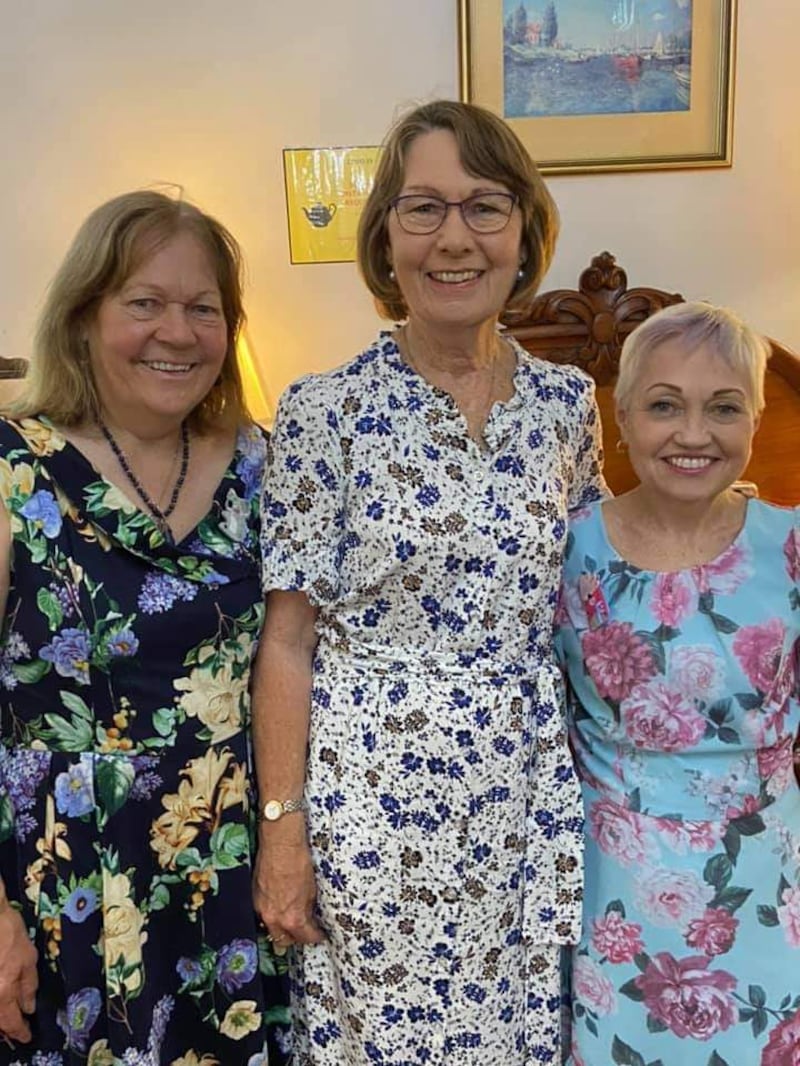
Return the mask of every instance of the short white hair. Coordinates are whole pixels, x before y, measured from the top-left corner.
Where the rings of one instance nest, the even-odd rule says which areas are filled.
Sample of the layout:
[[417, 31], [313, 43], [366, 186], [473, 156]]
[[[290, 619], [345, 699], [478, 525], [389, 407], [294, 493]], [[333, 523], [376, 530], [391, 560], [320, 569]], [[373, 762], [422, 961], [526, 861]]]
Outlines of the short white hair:
[[632, 331], [623, 343], [614, 395], [616, 407], [621, 410], [627, 409], [637, 379], [646, 361], [651, 358], [660, 346], [669, 341], [678, 341], [689, 354], [705, 343], [733, 369], [742, 374], [748, 382], [748, 390], [754, 413], [759, 415], [764, 407], [764, 379], [770, 348], [767, 340], [742, 321], [733, 310], [703, 302], [683, 302], [662, 309], [645, 320]]

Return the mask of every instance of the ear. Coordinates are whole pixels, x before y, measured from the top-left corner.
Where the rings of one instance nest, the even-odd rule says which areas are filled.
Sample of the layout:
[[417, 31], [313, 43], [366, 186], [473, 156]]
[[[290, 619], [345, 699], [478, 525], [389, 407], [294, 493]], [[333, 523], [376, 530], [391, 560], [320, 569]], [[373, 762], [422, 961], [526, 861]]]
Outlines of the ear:
[[759, 412], [758, 414], [754, 416], [753, 423], [753, 436], [757, 432], [760, 426], [763, 412]]
[[625, 440], [625, 430], [627, 419], [627, 413], [626, 409], [619, 406], [615, 408], [615, 420], [621, 436], [622, 440]]

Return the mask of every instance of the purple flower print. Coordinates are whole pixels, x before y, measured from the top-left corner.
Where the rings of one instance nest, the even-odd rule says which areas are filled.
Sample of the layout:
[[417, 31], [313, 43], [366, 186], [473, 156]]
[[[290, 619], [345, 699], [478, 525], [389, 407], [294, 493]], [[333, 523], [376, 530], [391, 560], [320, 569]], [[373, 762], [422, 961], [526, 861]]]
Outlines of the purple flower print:
[[73, 678], [82, 684], [89, 684], [89, 663], [90, 651], [88, 634], [78, 628], [66, 628], [54, 636], [51, 642], [39, 649], [39, 657], [52, 663], [60, 676]]
[[58, 812], [69, 817], [79, 817], [88, 813], [94, 808], [94, 800], [92, 774], [92, 763], [91, 756], [82, 756], [80, 762], [74, 764], [57, 776], [55, 784], [55, 799]]
[[57, 1015], [57, 1022], [59, 1026], [65, 1033], [67, 1040], [67, 1045], [70, 1049], [85, 1053], [89, 1042], [89, 1034], [100, 1013], [101, 1005], [101, 995], [98, 989], [87, 987], [69, 996], [64, 1010], [60, 1010]]
[[96, 892], [91, 888], [77, 887], [69, 896], [64, 904], [63, 913], [73, 922], [78, 924], [82, 923], [97, 910], [98, 900]]
[[108, 651], [113, 658], [133, 657], [139, 649], [139, 641], [131, 629], [124, 629], [109, 638], [107, 644]]
[[186, 602], [191, 602], [197, 594], [197, 586], [185, 580], [166, 574], [153, 571], [147, 574], [142, 585], [138, 598], [138, 605], [141, 611], [146, 614], [157, 614], [167, 611], [179, 600]]
[[49, 539], [57, 537], [61, 530], [62, 524], [62, 517], [53, 494], [45, 490], [37, 490], [19, 510], [22, 515], [43, 531], [44, 535]]
[[216, 971], [218, 981], [227, 994], [232, 996], [241, 988], [252, 980], [255, 975], [257, 967], [257, 950], [256, 945], [253, 941], [242, 939], [235, 939], [221, 949], [218, 955]]

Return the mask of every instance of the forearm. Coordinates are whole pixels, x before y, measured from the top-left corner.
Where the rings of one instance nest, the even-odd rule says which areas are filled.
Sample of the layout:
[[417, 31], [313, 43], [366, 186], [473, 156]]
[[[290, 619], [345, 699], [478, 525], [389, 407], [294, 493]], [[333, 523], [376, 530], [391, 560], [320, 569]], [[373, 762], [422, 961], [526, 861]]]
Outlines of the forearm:
[[[312, 685], [312, 662], [316, 638], [314, 627], [316, 612], [305, 600], [285, 600], [285, 593], [276, 603], [271, 596], [268, 617], [254, 669], [253, 698], [253, 726], [254, 748], [260, 807], [270, 800], [286, 801], [299, 799], [303, 795]], [[274, 823], [262, 823], [262, 828], [273, 839], [297, 839], [303, 835], [304, 819], [300, 814], [283, 816]], [[287, 608], [300, 614], [299, 625], [295, 624], [297, 615], [291, 614], [287, 626]]]

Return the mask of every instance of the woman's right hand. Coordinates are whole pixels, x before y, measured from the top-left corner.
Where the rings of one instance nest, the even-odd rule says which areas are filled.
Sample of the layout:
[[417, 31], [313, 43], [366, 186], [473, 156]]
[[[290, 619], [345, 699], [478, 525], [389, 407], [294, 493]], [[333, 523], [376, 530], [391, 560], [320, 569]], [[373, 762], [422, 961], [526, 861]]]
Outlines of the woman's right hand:
[[35, 994], [38, 986], [37, 967], [37, 952], [28, 935], [21, 915], [4, 899], [0, 903], [0, 1032], [11, 1040], [27, 1043], [31, 1038], [31, 1031], [24, 1014], [33, 1014], [35, 1008]]
[[255, 866], [253, 889], [255, 910], [264, 924], [273, 943], [279, 950], [293, 944], [311, 944], [321, 942], [324, 938], [315, 917], [316, 883], [310, 851], [304, 834], [290, 835], [275, 833], [276, 827], [262, 826]]

